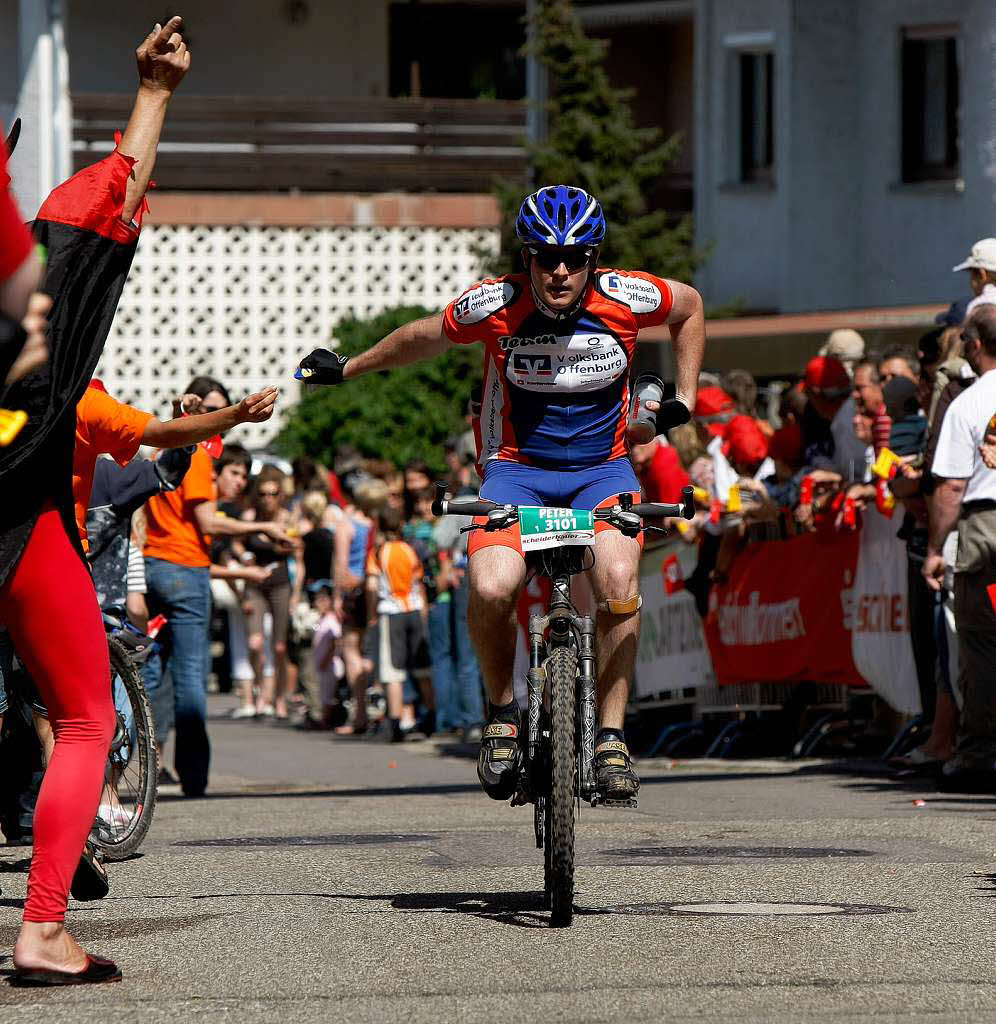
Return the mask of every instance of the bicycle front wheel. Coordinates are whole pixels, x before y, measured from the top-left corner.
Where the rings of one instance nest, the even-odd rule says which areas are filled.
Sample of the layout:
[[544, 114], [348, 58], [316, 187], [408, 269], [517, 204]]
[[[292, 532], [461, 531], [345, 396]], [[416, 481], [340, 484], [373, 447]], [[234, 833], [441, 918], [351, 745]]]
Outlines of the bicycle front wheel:
[[124, 646], [112, 637], [108, 637], [116, 727], [108, 758], [97, 821], [91, 837], [108, 860], [122, 860], [134, 854], [148, 833], [156, 804], [159, 764], [152, 711], [137, 667], [130, 658]]
[[551, 769], [550, 790], [546, 808], [545, 851], [545, 887], [551, 910], [551, 927], [570, 927], [573, 918], [574, 866], [575, 765], [576, 761], [575, 696], [577, 665], [576, 654], [571, 648], [555, 648], [545, 663], [550, 695], [550, 765]]

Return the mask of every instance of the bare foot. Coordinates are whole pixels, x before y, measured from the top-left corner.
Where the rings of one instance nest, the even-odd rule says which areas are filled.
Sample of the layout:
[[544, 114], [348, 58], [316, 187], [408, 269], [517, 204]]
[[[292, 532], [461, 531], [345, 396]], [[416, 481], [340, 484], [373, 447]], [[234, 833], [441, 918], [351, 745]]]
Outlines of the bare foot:
[[87, 955], [61, 923], [51, 922], [30, 922], [24, 921], [13, 952], [13, 961], [16, 968], [40, 968], [71, 972], [82, 971], [87, 967]]

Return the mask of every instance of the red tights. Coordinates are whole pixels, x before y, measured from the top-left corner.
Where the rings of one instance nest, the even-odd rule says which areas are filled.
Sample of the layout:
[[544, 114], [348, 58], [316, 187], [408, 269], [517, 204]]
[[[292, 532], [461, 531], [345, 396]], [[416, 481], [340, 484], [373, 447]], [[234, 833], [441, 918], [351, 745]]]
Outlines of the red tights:
[[49, 712], [56, 745], [41, 786], [34, 816], [34, 848], [24, 912], [25, 922], [63, 922], [71, 881], [94, 821], [104, 778], [104, 768], [115, 725], [107, 644], [92, 579], [70, 543], [57, 510], [47, 507], [38, 519], [22, 557], [0, 591], [0, 622], [9, 630], [15, 650], [28, 669]]

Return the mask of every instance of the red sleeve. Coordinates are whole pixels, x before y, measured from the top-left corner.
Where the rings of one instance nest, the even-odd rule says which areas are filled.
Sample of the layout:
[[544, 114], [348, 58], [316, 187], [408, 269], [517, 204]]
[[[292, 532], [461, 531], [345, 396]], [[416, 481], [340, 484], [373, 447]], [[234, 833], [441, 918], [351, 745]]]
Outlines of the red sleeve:
[[[39, 210], [37, 219], [55, 222], [85, 229], [124, 244], [134, 242], [138, 236], [138, 229], [124, 223], [121, 218], [125, 200], [128, 179], [135, 160], [115, 150], [109, 156], [95, 164], [84, 168], [53, 190]], [[141, 212], [135, 215], [140, 222]]]
[[486, 341], [493, 336], [503, 322], [497, 315], [514, 303], [522, 291], [522, 284], [512, 277], [485, 280], [476, 284], [457, 299], [448, 304], [443, 313], [443, 329], [450, 341], [456, 344], [467, 344]]
[[671, 289], [665, 280], [648, 273], [637, 271], [597, 270], [596, 275], [596, 288], [604, 296], [629, 308], [639, 329], [665, 324], [671, 311], [673, 302]]
[[6, 147], [0, 143], [0, 281], [7, 279], [16, 271], [30, 254], [33, 244], [33, 239], [9, 190], [10, 180], [7, 170], [7, 158]]

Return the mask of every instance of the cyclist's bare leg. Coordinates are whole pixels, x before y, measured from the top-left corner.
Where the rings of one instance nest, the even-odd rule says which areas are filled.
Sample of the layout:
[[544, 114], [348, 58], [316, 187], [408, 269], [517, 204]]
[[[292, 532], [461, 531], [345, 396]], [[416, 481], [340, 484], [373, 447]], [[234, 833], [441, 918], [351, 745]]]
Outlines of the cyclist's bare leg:
[[506, 705], [514, 699], [513, 680], [517, 630], [516, 608], [525, 580], [525, 561], [518, 552], [503, 546], [494, 545], [478, 549], [469, 559], [469, 576], [468, 627], [491, 704]]
[[[599, 728], [622, 730], [630, 684], [635, 668], [640, 626], [640, 611], [616, 614], [600, 607], [596, 616]], [[637, 541], [615, 530], [606, 530], [597, 535], [595, 545], [595, 562], [591, 575], [597, 603], [601, 606], [608, 600], [625, 601], [639, 593], [638, 574], [640, 547]]]

